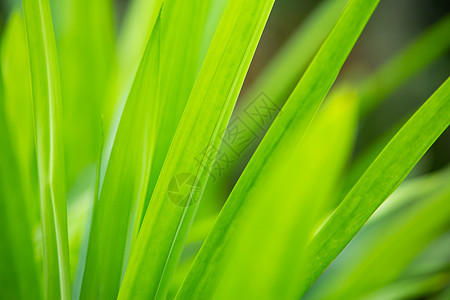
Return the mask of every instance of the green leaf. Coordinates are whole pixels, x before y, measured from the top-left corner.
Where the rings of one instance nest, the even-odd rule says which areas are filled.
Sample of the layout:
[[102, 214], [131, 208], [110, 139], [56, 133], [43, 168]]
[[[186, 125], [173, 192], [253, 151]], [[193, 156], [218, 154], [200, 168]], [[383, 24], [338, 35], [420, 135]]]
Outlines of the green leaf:
[[[374, 300], [397, 299], [422, 299], [445, 300], [449, 298], [449, 289], [447, 286], [447, 294], [442, 288], [449, 285], [448, 284], [450, 277], [450, 272], [442, 272], [437, 274], [429, 275], [406, 279], [387, 286], [363, 298], [363, 300]], [[432, 296], [436, 294], [436, 298]]]
[[55, 2], [57, 22], [57, 44], [60, 63], [64, 121], [64, 140], [66, 164], [66, 179], [67, 187], [70, 188], [80, 173], [86, 169], [88, 165], [95, 163], [101, 140], [101, 126], [100, 117], [103, 113], [105, 118], [109, 120], [108, 108], [116, 103], [109, 94], [112, 87], [108, 85], [110, 79], [115, 73], [115, 41], [114, 36], [113, 1], [109, 0], [61, 0]]
[[10, 17], [9, 21], [2, 37], [1, 56], [2, 67], [1, 70], [3, 76], [4, 86], [4, 100], [5, 116], [12, 139], [11, 141], [18, 164], [23, 196], [26, 203], [25, 207], [31, 228], [34, 231], [39, 224], [39, 197], [36, 160], [33, 115], [33, 106], [31, 96], [30, 72], [28, 54], [25, 26], [23, 19], [18, 11], [13, 11]]
[[51, 299], [55, 298], [68, 299], [70, 295], [70, 278], [68, 244], [66, 199], [65, 194], [65, 182], [62, 124], [61, 91], [58, 64], [51, 14], [48, 0], [23, 0], [23, 7], [25, 19], [30, 60], [32, 90], [36, 136], [36, 145], [40, 192], [44, 258], [45, 290], [45, 297]]
[[[222, 252], [226, 250], [226, 241], [242, 217], [239, 212], [250, 206], [259, 199], [246, 196], [260, 178], [265, 178], [269, 173], [270, 167], [276, 159], [284, 154], [284, 148], [289, 141], [296, 140], [292, 137], [301, 137], [307, 129], [323, 100], [331, 87], [348, 55], [364, 27], [377, 5], [379, 1], [367, 1], [353, 0], [349, 4], [334, 28], [300, 81], [290, 98], [268, 132], [246, 168], [223, 208], [213, 229], [203, 245], [185, 282], [179, 291], [179, 297], [184, 298], [193, 294], [200, 294], [209, 288], [207, 283], [209, 278], [214, 278], [215, 264], [222, 258]], [[327, 66], [326, 71], [322, 67]]]
[[120, 30], [117, 41], [117, 49], [119, 65], [119, 93], [121, 93], [123, 87], [130, 85], [136, 71], [137, 70], [146, 47], [149, 38], [152, 33], [162, 6], [163, 0], [131, 0], [124, 15], [123, 25]]
[[121, 118], [98, 201], [95, 202], [87, 255], [81, 292], [81, 299], [103, 298], [116, 298], [119, 290], [122, 271], [124, 265], [125, 249], [128, 233], [134, 221], [131, 216], [139, 198], [145, 196], [145, 189], [149, 174], [150, 156], [154, 149], [154, 143], [156, 126], [156, 117], [159, 109], [160, 43], [160, 22], [157, 21], [143, 56]]
[[[17, 152], [12, 138], [15, 132], [9, 128], [5, 110], [7, 101], [12, 100], [2, 88], [14, 88], [11, 81], [6, 81], [4, 87], [2, 80], [5, 69], [3, 65], [5, 57], [9, 57], [13, 66], [17, 66], [17, 60], [9, 52], [6, 56], [2, 47], [2, 60], [0, 64], [2, 71], [0, 75], [0, 139], [1, 143], [0, 152], [0, 256], [0, 299], [14, 299], [19, 297], [23, 299], [31, 297], [38, 299], [42, 299], [41, 287], [34, 258], [33, 236], [31, 219], [23, 216], [28, 209], [29, 199], [25, 195], [25, 190], [21, 176], [21, 167], [18, 156], [25, 152]], [[6, 35], [2, 41], [3, 46], [12, 46], [11, 33], [16, 33], [20, 44], [20, 34], [24, 34], [20, 15], [15, 11], [8, 24]], [[22, 49], [17, 48], [19, 55]]]
[[373, 213], [397, 187], [433, 143], [448, 126], [450, 122], [450, 78], [443, 84], [411, 118], [383, 150], [362, 176], [312, 241], [307, 250], [307, 262], [305, 266], [305, 277], [299, 289], [303, 294], [324, 270], [336, 257], [360, 229]]
[[[273, 0], [243, 2], [238, 0], [230, 0], [226, 9], [194, 86], [172, 143], [151, 199], [138, 236], [131, 253], [130, 261], [118, 297], [125, 300], [131, 297], [154, 298], [165, 298], [181, 252], [184, 241], [204, 185], [221, 136], [229, 119], [240, 89], [273, 4]], [[195, 160], [200, 156], [200, 164]], [[181, 186], [185, 190], [179, 191], [181, 181]]]
[[133, 238], [135, 240], [146, 211], [171, 143], [192, 89], [202, 61], [200, 52], [204, 34], [206, 18], [213, 1], [209, 0], [194, 1], [176, 0], [165, 1], [161, 25], [162, 37], [161, 65], [163, 69], [161, 77], [161, 87], [160, 99], [161, 107], [157, 125], [159, 129], [155, 142], [157, 146], [152, 156], [152, 162], [150, 176], [148, 181], [147, 196], [144, 201], [140, 201], [137, 211], [135, 228]]

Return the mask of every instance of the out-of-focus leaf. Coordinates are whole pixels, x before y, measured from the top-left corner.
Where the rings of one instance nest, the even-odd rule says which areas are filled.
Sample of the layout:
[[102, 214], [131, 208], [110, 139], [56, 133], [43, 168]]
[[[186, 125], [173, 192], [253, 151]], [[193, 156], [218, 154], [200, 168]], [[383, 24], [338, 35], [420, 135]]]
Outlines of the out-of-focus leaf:
[[143, 219], [174, 135], [186, 105], [200, 67], [200, 53], [206, 19], [207, 14], [213, 1], [209, 0], [197, 0], [193, 1], [177, 0], [169, 0], [164, 3], [161, 26], [162, 36], [161, 65], [163, 69], [161, 76], [161, 91], [160, 96], [161, 107], [158, 119], [158, 134], [155, 142], [157, 146], [152, 156], [152, 164], [148, 184], [147, 197], [140, 202], [137, 209], [136, 222], [133, 239], [135, 239]]
[[162, 6], [163, 0], [134, 0], [130, 2], [124, 15], [123, 24], [120, 30], [117, 42], [117, 47], [119, 67], [119, 95], [123, 92], [122, 90], [125, 86], [130, 85], [136, 71], [137, 70], [149, 38], [154, 29], [155, 24]]
[[[450, 280], [450, 272], [443, 272], [441, 273], [402, 280], [387, 286], [361, 299], [364, 300], [374, 300], [397, 299], [422, 299], [447, 300], [449, 295], [448, 290], [446, 296], [442, 290], [442, 286], [445, 286]], [[437, 294], [436, 297], [431, 296]], [[439, 298], [441, 294], [443, 298]]]
[[336, 289], [330, 289], [319, 299], [338, 299], [361, 298], [393, 282], [405, 268], [418, 254], [427, 245], [444, 231], [450, 217], [450, 209], [448, 203], [450, 199], [450, 191], [448, 188], [435, 195], [425, 198], [411, 208], [407, 208], [401, 213], [397, 213], [394, 221], [390, 222], [389, 231], [385, 230], [383, 235], [378, 237], [377, 242], [369, 249], [365, 249], [362, 259], [355, 261], [339, 274], [340, 283]]
[[397, 54], [367, 79], [361, 83], [361, 114], [365, 115], [379, 104], [383, 100], [411, 77], [446, 53], [450, 46], [450, 40], [447, 35], [450, 31], [450, 15], [447, 15], [435, 24], [434, 24], [410, 44]]
[[[22, 216], [27, 210], [27, 200], [23, 192], [23, 190], [20, 171], [21, 167], [18, 162], [14, 146], [11, 139], [12, 131], [8, 128], [8, 124], [5, 112], [5, 101], [6, 99], [3, 88], [2, 77], [0, 73], [0, 139], [1, 143], [0, 152], [0, 252], [0, 298], [5, 299], [14, 299], [19, 297], [23, 299], [31, 297], [38, 299], [42, 299], [41, 288], [36, 265], [35, 266], [32, 238], [32, 228], [29, 218]], [[16, 13], [10, 21], [8, 29], [13, 32], [19, 28], [16, 27], [21, 17]], [[12, 83], [5, 82], [5, 86]], [[0, 67], [2, 67], [3, 59]]]
[[18, 164], [22, 191], [25, 203], [25, 208], [29, 221], [28, 221], [33, 231], [39, 223], [39, 206], [37, 173], [33, 117], [33, 108], [31, 96], [30, 74], [27, 45], [24, 21], [22, 17], [18, 11], [14, 11], [11, 15], [9, 21], [2, 37], [1, 56], [2, 66], [1, 71], [3, 76], [4, 86], [4, 101], [5, 115], [11, 136], [11, 141]]
[[258, 76], [255, 81], [246, 92], [243, 98], [239, 103], [237, 108], [240, 116], [245, 117], [242, 109], [249, 104], [263, 92], [278, 106], [282, 106], [290, 95], [308, 66], [336, 23], [340, 15], [348, 2], [348, 0], [327, 0], [319, 3], [317, 7], [298, 28], [282, 48]]
[[31, 74], [32, 96], [34, 107], [34, 116], [36, 135], [36, 146], [40, 193], [42, 230], [43, 236], [45, 297], [51, 299], [68, 299], [70, 295], [70, 274], [67, 225], [67, 215], [65, 191], [65, 183], [64, 160], [62, 125], [61, 92], [57, 55], [50, 9], [48, 0], [23, 0], [23, 6], [27, 35]]
[[61, 75], [61, 85], [62, 89], [64, 137], [67, 188], [70, 189], [77, 178], [89, 165], [95, 162], [100, 147], [101, 137], [101, 115], [108, 121], [110, 117], [109, 107], [115, 104], [114, 98], [109, 96], [115, 91], [109, 83], [110, 78], [114, 76], [116, 70], [113, 10], [113, 0], [60, 0], [54, 3], [58, 27], [56, 33]]
[[433, 143], [448, 126], [450, 122], [450, 79], [448, 79], [442, 85], [410, 119], [395, 136], [383, 150], [362, 176], [314, 238], [308, 247], [306, 255], [305, 276], [299, 288], [303, 295], [323, 271], [336, 257], [360, 229], [373, 213], [397, 187]]

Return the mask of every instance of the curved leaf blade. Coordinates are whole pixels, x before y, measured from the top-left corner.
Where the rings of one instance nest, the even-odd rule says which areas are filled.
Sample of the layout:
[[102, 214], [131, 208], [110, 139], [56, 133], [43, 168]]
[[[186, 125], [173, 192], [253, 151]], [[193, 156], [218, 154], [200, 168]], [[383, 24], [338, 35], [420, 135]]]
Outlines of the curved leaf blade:
[[57, 55], [50, 8], [48, 0], [23, 0], [23, 8], [26, 26], [30, 64], [36, 138], [36, 146], [40, 192], [42, 229], [43, 233], [45, 288], [45, 298], [51, 298], [70, 299], [70, 272], [68, 244], [67, 217], [63, 144], [62, 123], [61, 92]]

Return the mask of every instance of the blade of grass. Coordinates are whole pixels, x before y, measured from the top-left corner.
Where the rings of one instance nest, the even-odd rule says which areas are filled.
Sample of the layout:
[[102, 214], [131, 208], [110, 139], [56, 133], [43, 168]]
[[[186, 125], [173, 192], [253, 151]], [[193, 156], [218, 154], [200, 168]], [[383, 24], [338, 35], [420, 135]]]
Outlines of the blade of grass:
[[124, 263], [126, 240], [130, 225], [134, 220], [130, 218], [134, 204], [145, 192], [146, 183], [148, 179], [150, 163], [149, 159], [154, 147], [156, 117], [159, 109], [160, 44], [160, 22], [157, 21], [141, 61], [121, 118], [98, 201], [95, 203], [80, 299], [84, 299], [117, 297]]
[[95, 162], [100, 144], [101, 138], [100, 117], [102, 113], [109, 119], [104, 107], [115, 103], [108, 97], [108, 80], [115, 69], [115, 48], [113, 10], [113, 1], [109, 0], [62, 0], [54, 3], [58, 9], [55, 15], [58, 19], [57, 43], [60, 65], [64, 121], [63, 119], [66, 166], [66, 183], [69, 190], [82, 171]]
[[[27, 211], [27, 200], [24, 194], [20, 176], [20, 166], [16, 158], [16, 154], [11, 137], [11, 132], [8, 127], [5, 111], [5, 100], [3, 88], [2, 77], [0, 73], [0, 139], [1, 143], [0, 152], [0, 239], [0, 298], [5, 299], [10, 299], [19, 298], [24, 299], [31, 297], [38, 299], [42, 299], [41, 288], [36, 265], [35, 266], [32, 238], [32, 228], [29, 218], [23, 217], [24, 212]], [[20, 16], [16, 15], [11, 20], [9, 26], [14, 26]]]
[[160, 94], [162, 106], [160, 111], [158, 127], [160, 129], [155, 143], [158, 145], [152, 157], [152, 163], [146, 198], [138, 205], [133, 241], [136, 237], [158, 178], [165, 158], [187, 102], [199, 70], [200, 51], [206, 18], [212, 4], [212, 0], [198, 0], [192, 1], [176, 0], [165, 1], [163, 12], [163, 20], [161, 25], [162, 35], [162, 49], [161, 64], [164, 69], [162, 73]]
[[152, 33], [163, 2], [162, 0], [135, 0], [129, 4], [124, 15], [123, 25], [120, 29], [117, 39], [116, 53], [118, 64], [116, 72], [111, 72], [109, 79], [108, 88], [109, 93], [105, 99], [112, 99], [112, 101], [105, 101], [103, 109], [104, 122], [104, 127], [107, 133], [102, 153], [100, 180], [100, 187], [102, 186], [117, 131], [123, 110], [133, 82], [137, 70], [149, 38]]
[[[243, 2], [238, 0], [231, 0], [228, 4], [192, 91], [159, 177], [137, 239], [132, 251], [129, 264], [121, 287], [119, 298], [126, 299], [130, 297], [155, 298], [165, 298], [181, 252], [184, 241], [209, 172], [211, 157], [214, 157], [220, 138], [229, 118], [255, 50], [272, 7], [273, 0]], [[183, 191], [178, 192], [178, 181], [183, 176], [187, 176], [190, 181]], [[194, 159], [206, 150], [206, 155], [200, 158], [200, 164]], [[172, 188], [174, 193], [167, 197]]]
[[4, 101], [6, 120], [11, 134], [13, 147], [19, 166], [19, 172], [24, 199], [26, 202], [25, 208], [29, 221], [32, 230], [35, 230], [39, 223], [39, 210], [38, 187], [33, 116], [33, 108], [31, 96], [30, 74], [27, 45], [24, 21], [18, 10], [14, 10], [11, 15], [2, 37], [1, 56], [2, 66], [1, 70], [4, 80]]
[[70, 279], [67, 222], [67, 215], [65, 191], [65, 182], [62, 124], [61, 91], [57, 55], [50, 9], [48, 0], [23, 0], [23, 6], [27, 35], [31, 74], [32, 92], [36, 137], [36, 146], [41, 204], [41, 213], [44, 257], [45, 291], [45, 297], [51, 299], [55, 298], [68, 299], [70, 295]]
[[[186, 280], [180, 290], [178, 298], [185, 298], [186, 295], [199, 294], [208, 289], [207, 280], [215, 271], [214, 264], [220, 260], [222, 253], [226, 248], [227, 237], [232, 234], [234, 221], [239, 223], [239, 211], [244, 209], [255, 201], [243, 201], [250, 190], [258, 179], [267, 176], [268, 172], [265, 166], [270, 164], [271, 160], [283, 154], [283, 148], [292, 136], [302, 136], [307, 129], [310, 123], [337, 76], [339, 71], [364, 27], [377, 5], [379, 1], [369, 1], [351, 0], [334, 28], [300, 81], [293, 93], [258, 148], [232, 192], [220, 214], [213, 229], [203, 245]], [[328, 66], [325, 73], [323, 66]]]
[[397, 187], [427, 150], [448, 126], [450, 122], [450, 79], [447, 79], [442, 85], [411, 118], [383, 150], [367, 170], [314, 238], [308, 248], [306, 256], [307, 260], [305, 267], [305, 276], [299, 288], [302, 295], [308, 290], [310, 286], [324, 270], [336, 257], [360, 229], [373, 213]]

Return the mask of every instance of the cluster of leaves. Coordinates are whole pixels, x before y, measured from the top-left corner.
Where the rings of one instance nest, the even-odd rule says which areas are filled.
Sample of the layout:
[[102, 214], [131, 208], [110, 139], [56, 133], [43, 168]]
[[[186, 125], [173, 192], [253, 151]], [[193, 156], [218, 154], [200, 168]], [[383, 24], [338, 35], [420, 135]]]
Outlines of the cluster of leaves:
[[[201, 299], [292, 299], [302, 297], [314, 299], [392, 299], [437, 294], [446, 298], [450, 273], [449, 243], [450, 195], [448, 168], [409, 180], [391, 195], [450, 123], [450, 82], [448, 78], [410, 118], [401, 122], [372, 146], [351, 159], [358, 122], [410, 78], [447, 53], [449, 47], [450, 15], [439, 21], [370, 76], [358, 82], [332, 85], [380, 0], [324, 0], [279, 52], [235, 106], [248, 70], [275, 0], [132, 0], [117, 35], [115, 31], [112, 0], [23, 0], [22, 10], [13, 10], [1, 35], [0, 128], [0, 297], [7, 299], [141, 299], [154, 298]], [[224, 171], [229, 174], [246, 165], [229, 195], [222, 195], [226, 174], [216, 178], [213, 169], [236, 148], [243, 148]], [[246, 108], [251, 104], [270, 127], [259, 128]], [[261, 94], [275, 107], [283, 107], [271, 116], [267, 107], [255, 101]], [[265, 136], [253, 147], [242, 147], [258, 130]]]

